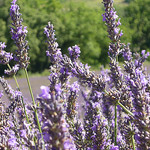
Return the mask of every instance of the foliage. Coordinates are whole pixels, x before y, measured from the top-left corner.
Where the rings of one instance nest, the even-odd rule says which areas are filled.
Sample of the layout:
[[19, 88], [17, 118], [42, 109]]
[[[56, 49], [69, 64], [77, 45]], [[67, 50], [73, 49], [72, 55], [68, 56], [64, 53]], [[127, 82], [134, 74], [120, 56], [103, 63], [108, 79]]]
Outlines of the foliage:
[[129, 5], [125, 10], [125, 16], [128, 17], [130, 26], [130, 28], [134, 31], [132, 37], [132, 47], [134, 47], [134, 51], [142, 51], [140, 50], [144, 49], [148, 50], [150, 47], [150, 15], [150, 1], [148, 0], [134, 0], [134, 1], [129, 4]]
[[[23, 19], [27, 27], [29, 32], [27, 38], [30, 47], [29, 54], [31, 58], [30, 60], [31, 62], [28, 69], [32, 72], [42, 72], [43, 70], [48, 68], [48, 60], [45, 54], [46, 44], [40, 41], [47, 40], [42, 35], [44, 26], [50, 19], [53, 24], [55, 22], [56, 33], [60, 47], [62, 48], [62, 52], [68, 54], [67, 50], [68, 46], [77, 44], [81, 46], [82, 55], [80, 59], [82, 62], [87, 63], [95, 67], [99, 67], [101, 64], [106, 65], [110, 61], [106, 58], [107, 54], [107, 46], [110, 41], [107, 38], [106, 28], [102, 22], [102, 16], [101, 16], [103, 8], [101, 3], [96, 1], [76, 1], [71, 1], [49, 0], [51, 1], [43, 0], [32, 0], [34, 1], [26, 0], [17, 1], [21, 7], [20, 11], [24, 14]], [[121, 39], [126, 42], [132, 43], [131, 47], [139, 51], [139, 49], [149, 49], [149, 14], [149, 4], [148, 0], [143, 1], [138, 1], [134, 4], [134, 2], [130, 2], [129, 6], [122, 2], [118, 3], [116, 2], [115, 6], [121, 16], [122, 28], [125, 34]], [[12, 0], [2, 0], [0, 3], [0, 20], [1, 24], [0, 29], [0, 39], [7, 44], [6, 50], [9, 51], [14, 52], [16, 48], [13, 45], [10, 35], [10, 28], [9, 5]], [[0, 71], [2, 74], [3, 69]]]
[[[44, 0], [44, 1], [37, 0], [29, 1], [23, 0], [18, 2], [21, 7], [20, 11], [24, 14], [23, 19], [28, 27], [29, 34], [27, 38], [30, 47], [29, 54], [31, 58], [31, 63], [28, 69], [33, 72], [42, 71], [46, 68], [48, 68], [48, 63], [44, 50], [46, 47], [44, 42], [40, 42], [46, 40], [42, 36], [42, 30], [47, 21], [51, 20], [52, 23], [55, 22], [56, 33], [61, 47], [62, 47], [63, 53], [66, 53], [68, 48], [69, 44], [73, 45], [76, 43], [80, 46], [83, 54], [81, 58], [83, 62], [88, 62], [92, 65], [98, 65], [101, 63], [105, 64], [109, 62], [103, 58], [107, 55], [106, 50], [102, 52], [102, 49], [107, 49], [106, 45], [108, 44], [107, 38], [102, 37], [106, 37], [106, 33], [104, 29], [105, 28], [102, 24], [102, 19], [101, 15], [102, 11], [99, 11], [97, 8], [95, 9], [88, 8], [85, 4], [81, 2], [77, 3], [73, 2], [69, 3], [65, 2], [61, 3], [55, 0], [49, 1]], [[7, 50], [15, 51], [15, 48], [12, 43], [13, 43], [9, 34], [10, 30], [9, 28], [10, 24], [9, 12], [8, 11], [10, 0], [2, 1], [0, 12], [2, 21], [1, 22], [1, 28], [0, 32], [1, 40], [7, 43]], [[96, 32], [99, 32], [100, 36], [97, 36]], [[90, 55], [92, 57], [86, 57]]]

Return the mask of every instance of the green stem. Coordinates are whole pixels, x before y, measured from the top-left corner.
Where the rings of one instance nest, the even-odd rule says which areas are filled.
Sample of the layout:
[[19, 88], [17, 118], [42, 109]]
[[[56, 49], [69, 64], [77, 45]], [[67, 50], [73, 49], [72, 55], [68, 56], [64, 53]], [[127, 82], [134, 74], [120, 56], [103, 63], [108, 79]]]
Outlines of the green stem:
[[[20, 90], [19, 85], [18, 83], [15, 75], [13, 75], [13, 77], [19, 90]], [[11, 71], [11, 68], [9, 64], [7, 64], [8, 67]]]
[[125, 105], [124, 107], [118, 100], [117, 104], [123, 108], [126, 112], [128, 114], [132, 116], [133, 116], [135, 115], [126, 108], [125, 109]]
[[114, 131], [115, 137], [115, 145], [117, 145], [117, 103], [115, 106], [115, 127]]
[[[29, 120], [26, 110], [25, 106], [22, 95], [21, 97], [21, 101], [23, 106], [24, 111], [27, 121], [27, 123], [30, 123]], [[13, 77], [16, 83], [18, 89], [20, 92], [20, 88], [17, 80], [15, 75], [13, 75]], [[11, 68], [9, 64], [7, 64], [8, 67], [11, 71]]]
[[[30, 83], [28, 74], [26, 69], [24, 69], [27, 81], [29, 89], [31, 96], [34, 107], [35, 116], [36, 116], [37, 123], [39, 130], [39, 131], [41, 134], [41, 136], [44, 143], [44, 141], [42, 131], [39, 120], [37, 112], [36, 105], [33, 94], [32, 89]], [[45, 143], [44, 145], [44, 150], [45, 148]]]
[[[134, 116], [135, 115], [126, 108], [124, 107], [126, 106], [124, 106], [118, 101], [116, 105], [118, 105], [122, 107], [125, 111], [126, 113], [132, 115], [130, 116]], [[105, 89], [104, 91], [108, 96], [109, 94]]]
[[[134, 134], [132, 134], [131, 137], [132, 144], [133, 148], [133, 150], [137, 150], [135, 149], [135, 145]], [[132, 127], [131, 122], [129, 120], [130, 127]]]

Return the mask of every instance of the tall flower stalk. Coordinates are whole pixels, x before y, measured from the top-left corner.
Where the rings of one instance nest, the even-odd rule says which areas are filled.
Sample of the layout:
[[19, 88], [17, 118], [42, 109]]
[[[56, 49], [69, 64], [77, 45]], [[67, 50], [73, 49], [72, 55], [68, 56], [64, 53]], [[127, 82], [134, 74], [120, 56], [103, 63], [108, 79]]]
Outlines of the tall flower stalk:
[[[127, 91], [127, 87], [124, 83], [123, 73], [122, 73], [121, 69], [118, 65], [118, 55], [122, 54], [122, 43], [120, 42], [120, 38], [123, 34], [122, 30], [120, 31], [119, 25], [121, 25], [120, 18], [118, 20], [118, 15], [117, 15], [115, 10], [113, 6], [113, 0], [103, 0], [104, 5], [105, 9], [105, 13], [101, 16], [103, 16], [103, 21], [105, 21], [108, 28], [108, 37], [110, 38], [111, 42], [109, 48], [109, 52], [108, 52], [110, 60], [110, 77], [117, 91], [122, 93], [123, 95], [127, 95], [128, 89]], [[126, 112], [130, 112], [128, 113], [133, 116], [133, 113], [126, 109], [119, 101], [121, 100], [119, 95], [119, 97], [117, 101], [114, 106], [115, 116], [114, 137], [115, 135], [115, 145], [117, 145], [117, 127], [118, 129], [117, 122], [117, 114], [118, 110], [117, 109], [117, 105], [120, 105]], [[129, 101], [129, 97], [124, 99], [126, 99], [126, 100], [121, 102], [124, 104], [130, 103]], [[134, 145], [133, 135], [131, 135], [132, 137], [132, 141], [133, 149], [135, 149], [135, 143]], [[130, 54], [129, 52], [129, 56], [130, 58]]]
[[[22, 24], [23, 19], [21, 17], [21, 13], [19, 11], [20, 8], [19, 7], [16, 3], [17, 0], [13, 0], [12, 3], [10, 10], [10, 14], [12, 22], [11, 32], [10, 32], [15, 43], [18, 49], [16, 51], [15, 60], [19, 66], [20, 69], [23, 68], [25, 73], [28, 85], [32, 100], [34, 106], [34, 110], [38, 127], [41, 134], [41, 136], [43, 140], [44, 141], [42, 132], [37, 112], [36, 105], [32, 90], [29, 79], [27, 71], [27, 68], [29, 64], [28, 50], [29, 48], [27, 40], [25, 40], [26, 36], [28, 31], [27, 32], [27, 27], [24, 27]], [[30, 121], [27, 118], [28, 122]]]

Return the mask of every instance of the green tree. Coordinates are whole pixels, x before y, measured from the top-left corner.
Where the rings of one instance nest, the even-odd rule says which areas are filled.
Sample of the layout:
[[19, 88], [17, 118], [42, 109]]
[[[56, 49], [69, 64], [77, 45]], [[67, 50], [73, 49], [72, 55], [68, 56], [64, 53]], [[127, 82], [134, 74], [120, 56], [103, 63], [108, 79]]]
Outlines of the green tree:
[[150, 14], [150, 1], [148, 0], [134, 0], [134, 1], [130, 3], [128, 7], [127, 6], [125, 13], [126, 11], [126, 17], [128, 17], [129, 21], [130, 27], [134, 32], [132, 36], [132, 47], [133, 47], [135, 51], [139, 51], [143, 49], [150, 49]]
[[102, 18], [101, 13], [102, 15], [102, 11], [100, 8], [92, 9], [94, 8], [89, 8], [88, 6], [81, 2], [80, 3], [70, 2], [64, 11], [64, 12], [60, 18], [61, 18], [62, 26], [57, 30], [61, 32], [58, 33], [58, 40], [62, 48], [64, 53], [68, 53], [67, 52], [68, 47], [76, 44], [80, 46], [81, 50], [81, 59], [84, 63], [88, 63], [93, 66], [97, 65], [97, 66], [102, 63], [104, 64], [108, 63], [108, 62], [105, 56], [107, 55], [107, 46], [109, 41], [107, 37], [107, 32], [106, 32], [104, 23], [102, 22]]
[[[109, 39], [107, 37], [106, 27], [103, 21], [101, 15], [104, 11], [99, 7], [90, 7], [84, 2], [78, 2], [55, 0], [18, 0], [17, 3], [20, 7], [20, 11], [22, 14], [23, 21], [23, 25], [27, 26], [28, 33], [27, 38], [30, 49], [29, 50], [30, 61], [29, 70], [33, 72], [40, 72], [49, 67], [48, 59], [45, 55], [45, 51], [47, 47], [45, 43], [47, 37], [43, 33], [43, 29], [47, 24], [48, 20], [49, 21], [54, 24], [57, 40], [61, 48], [63, 53], [68, 53], [67, 48], [76, 44], [80, 46], [82, 54], [80, 58], [82, 62], [87, 63], [93, 66], [98, 66], [101, 64], [107, 64], [108, 62], [107, 56]], [[10, 34], [10, 29], [11, 21], [9, 16], [9, 12], [10, 4], [12, 0], [0, 1], [1, 8], [0, 11], [0, 20], [1, 24], [0, 29], [0, 37], [2, 42], [6, 42], [7, 46], [6, 50], [14, 52], [16, 48]], [[124, 25], [122, 26], [123, 30], [128, 31], [126, 28], [128, 22], [121, 20]], [[123, 39], [129, 39], [128, 35], [124, 34]]]

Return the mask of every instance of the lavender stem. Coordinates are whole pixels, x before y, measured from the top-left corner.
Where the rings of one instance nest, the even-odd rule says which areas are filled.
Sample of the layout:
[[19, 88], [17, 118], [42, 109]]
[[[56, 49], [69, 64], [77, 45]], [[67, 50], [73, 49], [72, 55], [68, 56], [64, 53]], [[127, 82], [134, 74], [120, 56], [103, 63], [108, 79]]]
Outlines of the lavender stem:
[[[20, 90], [18, 82], [15, 75], [13, 75], [13, 77], [19, 90]], [[7, 65], [10, 70], [12, 69], [10, 65], [8, 63]]]
[[[132, 134], [131, 137], [132, 144], [133, 148], [133, 150], [137, 150], [135, 149], [135, 145], [134, 134]], [[129, 120], [130, 128], [131, 126], [131, 122]]]
[[33, 94], [31, 86], [29, 79], [28, 73], [25, 67], [24, 69], [25, 73], [28, 85], [30, 93], [34, 107], [35, 116], [36, 116], [37, 123], [39, 130], [39, 131], [41, 134], [42, 139], [44, 144], [44, 148], [45, 150], [45, 145], [43, 136], [42, 131], [39, 120], [37, 112], [36, 105]]
[[132, 115], [130, 116], [134, 116], [135, 115], [126, 108], [125, 109], [125, 105], [124, 107], [118, 100], [117, 104], [123, 108], [126, 112], [126, 113]]
[[[26, 116], [27, 121], [29, 124], [29, 120], [26, 110], [25, 105], [23, 99], [23, 97], [21, 97], [22, 103], [24, 110], [24, 112]], [[13, 75], [13, 77], [16, 83], [18, 89], [20, 92], [20, 88], [17, 80], [15, 75]], [[7, 65], [10, 70], [11, 70], [11, 67], [8, 63]]]

